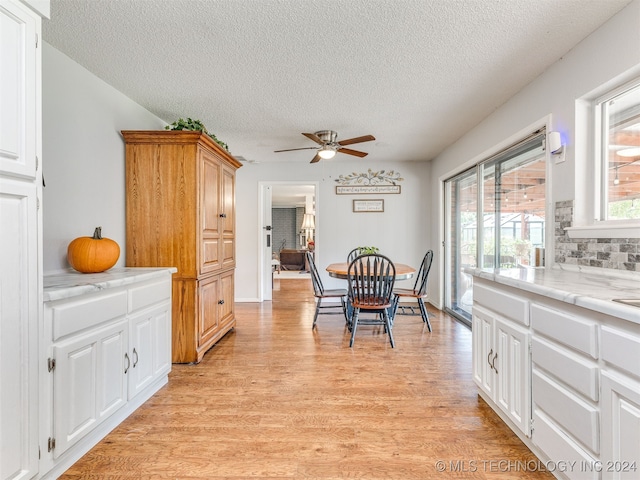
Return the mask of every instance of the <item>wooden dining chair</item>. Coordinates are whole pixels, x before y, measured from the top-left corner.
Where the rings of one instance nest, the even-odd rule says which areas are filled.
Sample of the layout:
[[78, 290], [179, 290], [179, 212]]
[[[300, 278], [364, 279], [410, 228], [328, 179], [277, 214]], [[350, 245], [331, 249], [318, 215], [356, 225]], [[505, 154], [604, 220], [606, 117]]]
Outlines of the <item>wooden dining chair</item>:
[[[419, 311], [422, 318], [423, 322], [427, 324], [428, 329], [431, 333], [432, 328], [424, 301], [427, 296], [427, 285], [428, 277], [433, 259], [433, 250], [428, 250], [423, 259], [417, 274], [415, 283], [413, 289], [399, 288], [394, 289], [394, 319], [399, 307], [404, 315], [415, 315], [413, 306], [405, 307], [399, 305], [400, 300], [404, 298], [412, 298], [417, 300]], [[411, 313], [406, 313], [405, 308], [410, 308]]]
[[[384, 325], [387, 334], [392, 348], [395, 344], [392, 332], [393, 292], [396, 272], [394, 264], [388, 257], [378, 254], [367, 254], [356, 257], [348, 266], [349, 303], [353, 309], [350, 324], [351, 332], [350, 347], [353, 346], [358, 325]], [[376, 314], [373, 318], [361, 319], [360, 314], [365, 312]]]
[[347, 257], [347, 263], [351, 263], [360, 253], [360, 247], [357, 247], [352, 250], [349, 253]]
[[[343, 314], [347, 322], [349, 321], [346, 302], [348, 293], [346, 289], [325, 289], [322, 282], [316, 267], [314, 257], [312, 252], [306, 252], [307, 259], [314, 289], [314, 295], [317, 300], [312, 329], [316, 327], [316, 324], [319, 314]], [[322, 300], [327, 298], [340, 299], [340, 305], [322, 305]], [[335, 311], [341, 307], [342, 311]], [[328, 311], [322, 311], [326, 309]]]

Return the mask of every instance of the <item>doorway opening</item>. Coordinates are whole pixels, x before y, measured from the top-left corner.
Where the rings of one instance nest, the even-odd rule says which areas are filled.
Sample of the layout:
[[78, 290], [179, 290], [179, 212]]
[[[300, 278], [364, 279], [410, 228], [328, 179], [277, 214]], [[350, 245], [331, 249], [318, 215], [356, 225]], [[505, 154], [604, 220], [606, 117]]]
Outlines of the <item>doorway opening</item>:
[[306, 261], [306, 252], [310, 250], [317, 253], [317, 241], [318, 219], [316, 213], [318, 182], [260, 182], [260, 239], [260, 301], [268, 301], [272, 299], [272, 291], [277, 280], [294, 279], [309, 280], [308, 267]]

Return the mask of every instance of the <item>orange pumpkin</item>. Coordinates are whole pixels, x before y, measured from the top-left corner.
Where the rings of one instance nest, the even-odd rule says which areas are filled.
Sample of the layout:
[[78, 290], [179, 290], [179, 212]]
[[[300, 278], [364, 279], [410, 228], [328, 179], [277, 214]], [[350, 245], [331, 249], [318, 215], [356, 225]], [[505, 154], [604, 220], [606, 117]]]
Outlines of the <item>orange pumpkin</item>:
[[83, 273], [95, 273], [102, 272], [114, 266], [118, 259], [120, 254], [120, 249], [118, 244], [113, 240], [101, 237], [101, 227], [97, 227], [92, 237], [80, 237], [73, 240], [68, 246], [67, 257], [69, 264], [76, 270]]

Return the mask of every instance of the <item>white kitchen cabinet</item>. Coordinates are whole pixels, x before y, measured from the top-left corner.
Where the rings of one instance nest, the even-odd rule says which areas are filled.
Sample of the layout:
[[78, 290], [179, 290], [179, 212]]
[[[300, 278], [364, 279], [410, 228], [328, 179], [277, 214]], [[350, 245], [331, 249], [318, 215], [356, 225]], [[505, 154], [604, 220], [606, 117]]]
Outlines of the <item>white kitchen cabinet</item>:
[[161, 375], [165, 374], [171, 369], [171, 305], [168, 301], [151, 310], [134, 316], [130, 319], [130, 339], [131, 363], [129, 372], [128, 398], [131, 399]]
[[599, 464], [601, 444], [600, 432], [598, 324], [585, 316], [586, 311], [549, 300], [539, 299], [531, 304], [532, 350], [533, 373], [532, 378], [532, 392], [534, 427], [532, 438], [533, 444], [553, 462], [573, 462], [580, 467], [564, 472], [564, 476], [571, 479], [600, 478]]
[[[41, 64], [41, 15], [19, 0], [0, 0], [0, 288], [0, 479], [30, 479], [38, 474], [38, 398], [38, 331], [41, 314], [42, 283], [41, 278], [41, 211], [39, 207], [42, 177], [38, 158], [41, 158], [41, 91], [40, 72]], [[48, 0], [41, 0], [41, 6], [48, 10]]]
[[491, 313], [481, 307], [474, 305], [473, 309], [472, 324], [472, 328], [473, 374], [475, 383], [492, 399], [494, 398], [495, 371], [492, 363], [495, 357], [494, 346], [494, 319]]
[[530, 335], [527, 329], [498, 315], [482, 306], [474, 305], [473, 310], [473, 364], [474, 380], [489, 398], [513, 423], [525, 436], [530, 436], [531, 405], [530, 400], [530, 362], [529, 343]]
[[124, 315], [108, 326], [96, 329], [84, 334], [73, 336], [69, 340], [58, 343], [53, 347], [53, 360], [55, 358], [53, 416], [53, 438], [56, 446], [50, 445], [56, 459], [127, 402], [127, 378], [125, 373], [130, 363], [127, 351], [128, 323]]
[[[545, 464], [557, 467], [552, 473], [558, 478], [574, 480], [640, 479], [640, 315], [637, 308], [613, 302], [611, 298], [636, 297], [637, 277], [609, 277], [590, 273], [528, 269], [504, 274], [475, 271], [472, 343], [473, 347], [473, 376], [483, 398]], [[508, 414], [510, 404], [519, 405], [501, 392], [530, 392], [531, 436], [524, 435], [513, 411]], [[521, 371], [517, 362], [528, 338], [530, 347], [530, 366]], [[501, 381], [500, 376], [510, 365], [514, 377]], [[518, 375], [525, 384], [519, 388], [512, 383]]]
[[615, 479], [634, 480], [640, 477], [640, 382], [627, 376], [622, 376], [605, 370], [602, 374], [602, 455], [603, 479]]
[[640, 325], [620, 324], [603, 326], [601, 332], [601, 350], [604, 367], [601, 376], [602, 383], [601, 400], [602, 422], [602, 445], [603, 479], [636, 479], [640, 477]]
[[171, 274], [175, 269], [124, 268], [110, 270], [101, 274], [89, 274], [69, 273], [45, 278], [45, 287], [49, 283], [55, 287], [45, 288], [44, 337], [41, 379], [41, 428], [40, 439], [42, 455], [40, 469], [43, 478], [56, 478], [61, 474], [167, 382], [171, 366]]

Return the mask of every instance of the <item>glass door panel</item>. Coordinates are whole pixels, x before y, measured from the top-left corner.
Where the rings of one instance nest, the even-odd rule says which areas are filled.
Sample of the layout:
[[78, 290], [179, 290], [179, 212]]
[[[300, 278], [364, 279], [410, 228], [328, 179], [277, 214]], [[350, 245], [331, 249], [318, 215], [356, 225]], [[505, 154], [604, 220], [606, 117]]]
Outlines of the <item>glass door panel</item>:
[[447, 306], [450, 312], [463, 321], [471, 319], [473, 277], [462, 270], [466, 267], [477, 267], [477, 254], [478, 190], [476, 167], [472, 169], [446, 182], [447, 198], [446, 202], [449, 218], [447, 249], [448, 261], [448, 279], [445, 283], [448, 289], [447, 296]]

